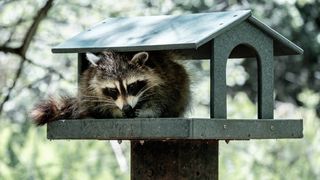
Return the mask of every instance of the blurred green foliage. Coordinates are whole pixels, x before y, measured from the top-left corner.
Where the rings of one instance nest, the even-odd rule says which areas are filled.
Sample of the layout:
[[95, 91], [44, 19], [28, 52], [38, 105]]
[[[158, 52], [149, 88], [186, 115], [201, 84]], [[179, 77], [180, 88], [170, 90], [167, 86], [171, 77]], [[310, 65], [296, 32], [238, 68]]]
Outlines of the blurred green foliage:
[[[319, 129], [320, 99], [320, 0], [228, 0], [211, 1], [207, 0], [125, 0], [121, 1], [75, 0], [66, 1], [52, 0], [1, 0], [0, 5], [0, 158], [0, 179], [129, 179], [129, 142], [124, 142], [118, 146], [107, 141], [47, 141], [45, 127], [37, 128], [31, 124], [28, 113], [35, 103], [51, 94], [62, 92], [76, 93], [76, 55], [51, 54], [50, 48], [80, 32], [92, 25], [108, 17], [169, 14], [178, 14], [243, 9], [252, 9], [255, 16], [303, 48], [305, 52], [303, 56], [276, 58], [275, 85], [276, 105], [275, 118], [304, 118], [304, 139], [294, 140], [232, 141], [228, 144], [220, 142], [220, 179], [320, 179], [320, 133]], [[228, 118], [249, 118], [256, 117], [256, 87], [255, 62], [247, 60], [229, 60], [228, 65]], [[188, 65], [194, 83], [192, 87], [194, 92], [192, 105], [193, 109], [189, 116], [196, 117], [209, 117], [209, 64], [206, 60], [193, 62]]]

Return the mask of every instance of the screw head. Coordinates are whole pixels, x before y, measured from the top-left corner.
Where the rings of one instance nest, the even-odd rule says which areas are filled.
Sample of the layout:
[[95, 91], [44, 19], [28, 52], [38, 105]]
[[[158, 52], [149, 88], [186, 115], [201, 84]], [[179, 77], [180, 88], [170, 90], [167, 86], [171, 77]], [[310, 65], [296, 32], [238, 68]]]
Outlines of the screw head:
[[273, 131], [275, 128], [272, 124], [270, 127], [270, 131], [271, 129]]

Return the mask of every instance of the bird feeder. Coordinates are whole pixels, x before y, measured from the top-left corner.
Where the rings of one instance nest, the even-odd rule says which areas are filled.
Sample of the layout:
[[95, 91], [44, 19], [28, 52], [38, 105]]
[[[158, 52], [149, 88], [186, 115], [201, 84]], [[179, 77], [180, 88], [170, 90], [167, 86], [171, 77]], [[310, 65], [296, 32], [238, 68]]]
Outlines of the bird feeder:
[[[178, 16], [153, 16], [121, 18], [110, 18], [99, 23], [52, 49], [52, 53], [78, 53], [78, 76], [89, 66], [85, 58], [85, 52], [99, 52], [107, 50], [119, 52], [159, 51], [169, 51], [176, 50], [185, 55], [188, 59], [210, 59], [210, 118], [206, 119], [174, 117], [170, 118], [144, 118], [122, 119], [89, 119], [61, 120], [49, 123], [47, 127], [47, 139], [81, 139], [116, 140], [131, 140], [131, 179], [218, 179], [218, 140], [227, 140], [271, 139], [294, 138], [303, 138], [303, 119], [274, 119], [273, 115], [274, 105], [274, 56], [296, 55], [304, 53], [302, 49], [251, 15], [251, 10], [242, 10], [240, 11], [232, 11], [184, 15]], [[255, 56], [257, 60], [258, 90], [258, 119], [227, 119], [226, 110], [226, 66], [228, 58], [246, 58]], [[138, 142], [144, 140], [144, 144]]]

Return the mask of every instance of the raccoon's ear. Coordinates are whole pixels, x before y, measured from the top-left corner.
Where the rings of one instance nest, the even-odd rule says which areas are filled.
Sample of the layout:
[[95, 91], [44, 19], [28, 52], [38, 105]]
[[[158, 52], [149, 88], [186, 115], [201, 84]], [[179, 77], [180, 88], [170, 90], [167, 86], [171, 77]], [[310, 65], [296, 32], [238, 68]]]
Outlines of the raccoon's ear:
[[140, 65], [144, 65], [147, 60], [148, 60], [149, 56], [150, 55], [146, 52], [140, 52], [136, 54], [135, 54], [131, 60], [132, 63]]
[[86, 53], [86, 57], [87, 59], [92, 65], [97, 66], [97, 62], [102, 58], [98, 56], [91, 53]]

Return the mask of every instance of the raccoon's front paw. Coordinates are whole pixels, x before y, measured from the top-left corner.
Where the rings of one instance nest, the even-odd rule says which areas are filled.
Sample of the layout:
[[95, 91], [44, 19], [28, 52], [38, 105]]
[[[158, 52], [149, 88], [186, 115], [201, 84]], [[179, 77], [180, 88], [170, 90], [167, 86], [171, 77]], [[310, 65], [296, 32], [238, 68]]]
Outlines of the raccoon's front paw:
[[135, 111], [137, 117], [142, 118], [150, 118], [159, 117], [160, 115], [160, 113], [159, 112], [152, 109], [138, 109], [140, 110], [136, 110], [136, 113]]
[[139, 117], [140, 111], [140, 109], [136, 109], [135, 112], [135, 116], [138, 117]]
[[123, 116], [123, 114], [121, 110], [117, 108], [118, 109], [113, 109], [112, 112], [112, 117], [115, 118], [122, 118]]

